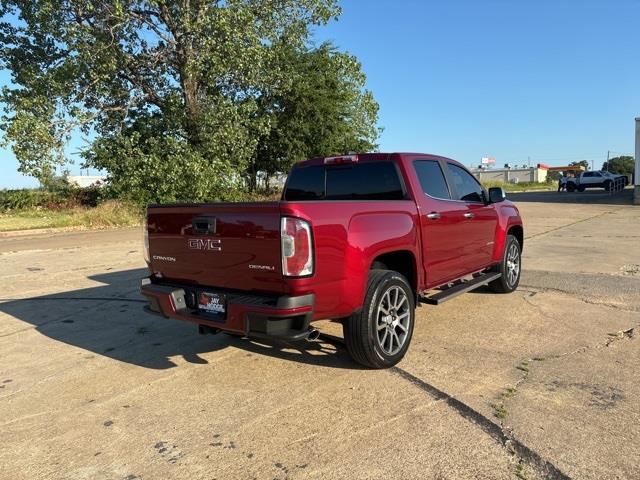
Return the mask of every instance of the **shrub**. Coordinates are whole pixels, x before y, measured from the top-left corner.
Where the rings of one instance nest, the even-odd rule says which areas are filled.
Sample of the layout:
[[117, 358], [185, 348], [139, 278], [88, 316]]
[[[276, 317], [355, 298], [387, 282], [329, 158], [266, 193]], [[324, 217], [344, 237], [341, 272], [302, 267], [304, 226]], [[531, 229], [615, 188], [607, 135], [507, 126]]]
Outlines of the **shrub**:
[[54, 210], [58, 210], [76, 207], [95, 207], [104, 201], [112, 198], [110, 191], [106, 189], [93, 186], [85, 188], [75, 187], [68, 185], [52, 191], [41, 189], [26, 189], [0, 190], [0, 211], [23, 210], [27, 209], [42, 208]]

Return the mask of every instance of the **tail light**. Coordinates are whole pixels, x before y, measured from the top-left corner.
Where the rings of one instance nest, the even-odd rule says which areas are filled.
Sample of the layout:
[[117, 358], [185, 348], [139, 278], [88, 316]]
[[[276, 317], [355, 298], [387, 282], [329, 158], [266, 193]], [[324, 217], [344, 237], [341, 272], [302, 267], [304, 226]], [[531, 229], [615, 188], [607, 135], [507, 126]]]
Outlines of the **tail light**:
[[307, 276], [313, 274], [313, 248], [310, 224], [303, 220], [297, 218], [287, 217], [281, 218], [281, 239], [282, 261], [282, 271], [284, 276], [295, 277]]

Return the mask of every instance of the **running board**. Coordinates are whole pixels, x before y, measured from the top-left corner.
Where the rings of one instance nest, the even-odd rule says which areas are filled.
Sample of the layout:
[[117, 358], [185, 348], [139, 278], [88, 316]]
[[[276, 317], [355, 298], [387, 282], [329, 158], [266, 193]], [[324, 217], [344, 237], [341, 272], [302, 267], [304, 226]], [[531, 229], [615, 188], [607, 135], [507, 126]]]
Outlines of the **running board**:
[[421, 296], [420, 301], [427, 304], [438, 305], [457, 296], [475, 289], [501, 277], [502, 273], [493, 272], [482, 274], [468, 281], [464, 281], [430, 296]]

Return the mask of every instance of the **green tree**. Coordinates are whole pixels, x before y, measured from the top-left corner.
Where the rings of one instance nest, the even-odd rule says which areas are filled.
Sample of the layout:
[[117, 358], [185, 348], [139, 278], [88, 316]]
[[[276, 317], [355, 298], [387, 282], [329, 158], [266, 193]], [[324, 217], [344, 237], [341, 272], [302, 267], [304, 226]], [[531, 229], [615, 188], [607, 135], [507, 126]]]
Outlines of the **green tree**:
[[602, 169], [607, 170], [614, 173], [625, 175], [633, 175], [635, 167], [635, 162], [634, 157], [630, 156], [620, 156], [612, 158], [608, 161], [604, 162]]
[[590, 169], [590, 165], [588, 161], [586, 160], [583, 160], [579, 161], [574, 161], [569, 163], [569, 166], [581, 166], [588, 170]]
[[561, 172], [555, 171], [548, 171], [546, 179], [547, 183], [558, 182], [558, 181], [562, 175]]
[[302, 48], [287, 50], [283, 64], [287, 66], [290, 77], [293, 81], [291, 90], [261, 95], [258, 101], [259, 115], [267, 119], [271, 127], [266, 135], [261, 137], [249, 170], [249, 175], [255, 185], [255, 173], [260, 170], [268, 175], [288, 171], [293, 163], [302, 159], [343, 153], [351, 151], [357, 152], [374, 150], [380, 131], [376, 126], [378, 115], [378, 105], [370, 91], [364, 89], [365, 77], [356, 58], [348, 54], [339, 52], [328, 42], [316, 49]]
[[[76, 128], [92, 140], [83, 153], [87, 165], [108, 170], [115, 190], [143, 201], [231, 199], [242, 183], [242, 175], [269, 150], [286, 163], [303, 154], [299, 142], [323, 137], [317, 132], [306, 136], [297, 132], [294, 139], [271, 133], [274, 128], [283, 131], [282, 108], [274, 108], [273, 99], [286, 99], [289, 92], [302, 101], [315, 101], [298, 90], [297, 80], [304, 77], [304, 68], [289, 65], [292, 56], [304, 64], [314, 52], [306, 48], [311, 25], [321, 25], [340, 13], [335, 0], [0, 0], [0, 29], [1, 67], [11, 70], [13, 87], [5, 87], [2, 91], [4, 142], [10, 144], [20, 163], [20, 172], [45, 179], [56, 166], [64, 163], [64, 147]], [[341, 69], [343, 86], [352, 83], [353, 89], [344, 88], [338, 108], [346, 120], [320, 149], [326, 151], [351, 147], [355, 142], [339, 137], [353, 134], [368, 147], [374, 138], [376, 104], [369, 93], [358, 90], [364, 80], [354, 59], [321, 46], [317, 60]], [[272, 149], [267, 139], [278, 139], [282, 145]], [[311, 127], [301, 121], [297, 125], [302, 129]], [[358, 108], [367, 114], [353, 114]], [[298, 118], [311, 118], [305, 113]]]

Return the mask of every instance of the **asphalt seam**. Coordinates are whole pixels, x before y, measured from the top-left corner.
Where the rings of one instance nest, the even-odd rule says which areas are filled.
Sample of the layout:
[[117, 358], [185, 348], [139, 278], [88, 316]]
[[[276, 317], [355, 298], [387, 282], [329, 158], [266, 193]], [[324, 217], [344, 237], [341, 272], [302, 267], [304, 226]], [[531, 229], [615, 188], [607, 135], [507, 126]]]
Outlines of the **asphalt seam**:
[[582, 219], [576, 221], [568, 224], [553, 228], [552, 229], [525, 237], [525, 240], [531, 240], [538, 237], [563, 229], [597, 218], [601, 217], [605, 215], [610, 214], [614, 212], [614, 210], [609, 210], [611, 211], [606, 211], [596, 215]]
[[521, 442], [501, 426], [492, 421], [484, 415], [463, 402], [401, 368], [394, 366], [389, 369], [390, 372], [410, 382], [433, 398], [444, 402], [465, 419], [476, 425], [498, 443], [534, 469], [545, 478], [552, 480], [567, 480], [571, 478], [549, 461], [545, 459], [538, 453]]

